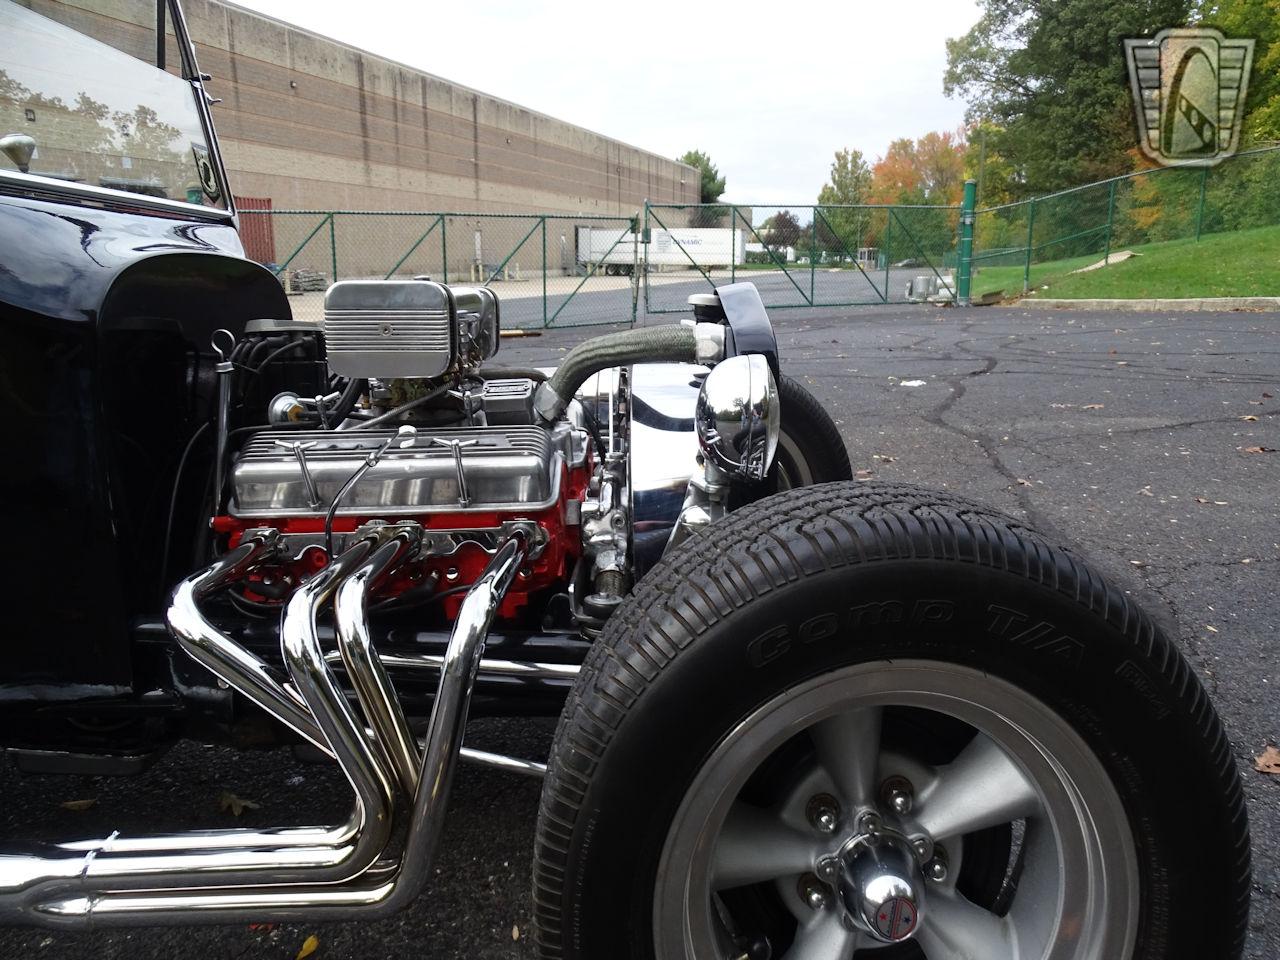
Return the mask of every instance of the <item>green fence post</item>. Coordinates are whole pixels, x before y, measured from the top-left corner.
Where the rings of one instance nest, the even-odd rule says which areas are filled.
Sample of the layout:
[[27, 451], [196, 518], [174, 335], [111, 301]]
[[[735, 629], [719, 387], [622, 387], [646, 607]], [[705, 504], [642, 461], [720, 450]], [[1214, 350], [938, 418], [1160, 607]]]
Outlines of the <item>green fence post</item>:
[[1025, 269], [1024, 274], [1024, 294], [1028, 293], [1030, 288], [1030, 273], [1033, 249], [1033, 236], [1036, 206], [1036, 202], [1033, 198], [1028, 204], [1028, 220]]
[[1114, 215], [1117, 181], [1113, 179], [1110, 184], [1109, 195], [1107, 224], [1105, 238], [1104, 265], [1109, 263], [1109, 258], [1113, 234]]
[[1202, 167], [1202, 174], [1199, 191], [1198, 207], [1196, 221], [1195, 241], [1198, 243], [1201, 237], [1202, 225], [1206, 194], [1207, 179], [1210, 167]]
[[338, 269], [336, 239], [336, 222], [335, 213], [331, 212], [329, 216], [331, 249], [332, 282], [336, 283], [338, 280]]
[[811, 236], [810, 261], [810, 305], [815, 304], [815, 279], [816, 271], [817, 233], [816, 227], [817, 213], [817, 208], [811, 208]]
[[[884, 237], [885, 277], [884, 299], [887, 303], [890, 289], [890, 265], [892, 253], [891, 249], [892, 225], [894, 217], [894, 207], [888, 206], [886, 210], [886, 221]], [[857, 260], [857, 248], [855, 248], [854, 255], [855, 263]], [[861, 236], [857, 239], [860, 244]]]
[[548, 327], [547, 279], [548, 266], [547, 255], [547, 219], [544, 215], [541, 219], [542, 275], [542, 296], [544, 328]]
[[977, 191], [976, 180], [970, 179], [965, 181], [960, 219], [961, 232], [958, 255], [956, 293], [957, 305], [962, 306], [971, 306], [971, 277]]
[[644, 249], [643, 283], [644, 291], [643, 295], [646, 315], [650, 313], [649, 270], [648, 254], [650, 249], [647, 245], [650, 238], [650, 201], [646, 198], [644, 206], [644, 217], [640, 242], [646, 245]]

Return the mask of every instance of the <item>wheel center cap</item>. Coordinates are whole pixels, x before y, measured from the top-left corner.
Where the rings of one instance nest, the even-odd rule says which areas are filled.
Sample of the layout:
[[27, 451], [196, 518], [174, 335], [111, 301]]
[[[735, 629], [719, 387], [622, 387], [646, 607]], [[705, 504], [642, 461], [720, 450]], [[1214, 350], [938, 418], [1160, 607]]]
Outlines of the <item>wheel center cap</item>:
[[889, 833], [861, 834], [848, 842], [839, 853], [838, 889], [845, 909], [856, 925], [873, 938], [884, 943], [896, 943], [910, 938], [918, 928], [921, 910], [921, 886], [915, 879], [917, 872], [912, 849], [906, 839]]

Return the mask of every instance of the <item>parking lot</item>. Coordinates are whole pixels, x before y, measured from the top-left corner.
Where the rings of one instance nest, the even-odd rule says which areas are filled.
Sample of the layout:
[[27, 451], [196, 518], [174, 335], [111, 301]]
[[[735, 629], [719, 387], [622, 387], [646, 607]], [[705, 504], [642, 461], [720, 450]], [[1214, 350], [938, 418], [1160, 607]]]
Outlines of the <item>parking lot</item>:
[[[1254, 758], [1269, 743], [1280, 744], [1280, 652], [1275, 636], [1280, 613], [1280, 315], [1097, 313], [1000, 308], [964, 310], [904, 306], [858, 310], [775, 311], [784, 368], [831, 407], [861, 476], [948, 488], [1020, 515], [1082, 553], [1157, 613], [1205, 682], [1227, 725], [1245, 783], [1254, 838], [1254, 898], [1248, 958], [1280, 957], [1280, 778], [1254, 771]], [[464, 767], [458, 779], [433, 886], [409, 912], [378, 923], [118, 930], [92, 934], [0, 929], [0, 957], [294, 957], [309, 934], [320, 938], [316, 957], [529, 958], [528, 884], [538, 784], [509, 775]], [[0, 812], [6, 835], [63, 837], [100, 830], [149, 830], [236, 823], [218, 804], [224, 791], [260, 804], [239, 818], [246, 826], [313, 821], [345, 811], [346, 789], [328, 768], [298, 764], [282, 751], [243, 754], [185, 744], [137, 780], [19, 776], [6, 766], [0, 774]], [[554, 723], [489, 720], [473, 724], [468, 743], [534, 757], [545, 753]], [[551, 364], [590, 331], [552, 330], [540, 337], [503, 343], [500, 361]], [[61, 803], [94, 799], [89, 809], [68, 811]]]

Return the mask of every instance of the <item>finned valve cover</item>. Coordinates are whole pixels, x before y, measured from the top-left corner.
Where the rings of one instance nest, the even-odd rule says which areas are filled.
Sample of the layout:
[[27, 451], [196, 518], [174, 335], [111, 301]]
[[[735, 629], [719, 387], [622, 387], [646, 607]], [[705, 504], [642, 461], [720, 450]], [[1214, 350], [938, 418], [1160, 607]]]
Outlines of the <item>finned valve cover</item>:
[[453, 299], [445, 286], [431, 281], [342, 281], [331, 285], [325, 295], [324, 332], [330, 372], [346, 377], [409, 378], [433, 378], [441, 376], [452, 366], [458, 353], [457, 313]]

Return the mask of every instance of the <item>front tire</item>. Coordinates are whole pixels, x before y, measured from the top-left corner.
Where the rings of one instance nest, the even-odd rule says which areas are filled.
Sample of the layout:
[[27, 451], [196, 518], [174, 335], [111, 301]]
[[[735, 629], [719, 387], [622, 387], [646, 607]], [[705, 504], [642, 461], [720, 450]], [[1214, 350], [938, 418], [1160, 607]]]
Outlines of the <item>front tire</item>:
[[[825, 960], [980, 956], [985, 960], [1191, 960], [1237, 957], [1243, 948], [1249, 897], [1248, 829], [1240, 782], [1220, 723], [1192, 670], [1150, 619], [1079, 560], [1011, 519], [959, 498], [892, 485], [835, 483], [780, 494], [744, 508], [663, 559], [610, 619], [564, 709], [545, 782], [537, 832], [534, 901], [539, 946], [545, 958], [724, 959], [745, 954]], [[888, 843], [919, 844], [919, 925], [904, 907], [887, 926], [907, 939], [886, 947], [842, 912], [843, 887], [817, 879], [833, 852], [856, 849], [869, 812]]]

